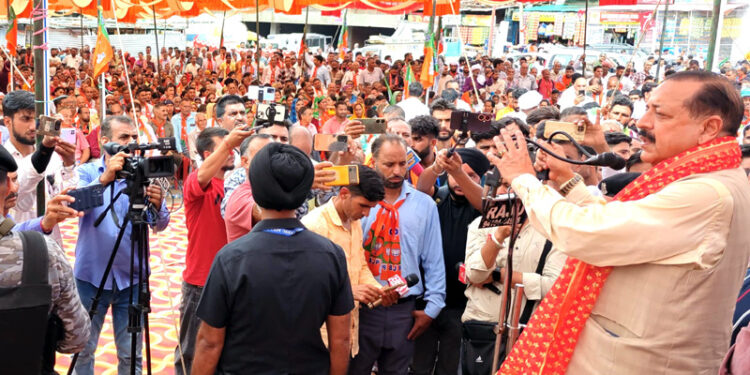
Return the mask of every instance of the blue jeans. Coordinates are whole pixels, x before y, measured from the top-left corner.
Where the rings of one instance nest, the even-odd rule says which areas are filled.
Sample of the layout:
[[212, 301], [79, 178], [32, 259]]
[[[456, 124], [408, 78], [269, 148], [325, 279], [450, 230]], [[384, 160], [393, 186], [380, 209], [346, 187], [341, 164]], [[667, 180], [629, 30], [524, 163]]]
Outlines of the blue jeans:
[[[103, 323], [108, 309], [112, 307], [112, 318], [118, 361], [118, 375], [130, 374], [131, 356], [131, 334], [127, 331], [128, 321], [128, 308], [130, 300], [130, 295], [132, 291], [134, 300], [137, 300], [137, 285], [121, 290], [104, 290], [99, 302], [96, 315], [91, 319], [91, 333], [90, 338], [85, 348], [80, 354], [75, 369], [75, 375], [94, 375], [94, 365], [95, 353]], [[76, 278], [76, 283], [79, 295], [86, 310], [90, 309], [93, 299], [96, 294], [98, 286]], [[141, 374], [142, 335], [138, 332], [136, 363], [136, 373]]]

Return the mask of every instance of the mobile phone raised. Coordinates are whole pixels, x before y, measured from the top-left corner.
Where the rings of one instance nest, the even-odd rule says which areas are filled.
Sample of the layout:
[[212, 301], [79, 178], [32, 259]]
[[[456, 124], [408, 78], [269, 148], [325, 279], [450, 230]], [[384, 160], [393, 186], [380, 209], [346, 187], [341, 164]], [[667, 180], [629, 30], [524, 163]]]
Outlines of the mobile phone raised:
[[74, 197], [75, 201], [69, 204], [69, 207], [77, 211], [83, 211], [103, 205], [103, 198], [104, 186], [99, 184], [89, 186], [75, 189], [68, 192], [67, 195]]
[[359, 182], [358, 167], [357, 165], [338, 165], [340, 166], [335, 166], [324, 168], [324, 170], [332, 170], [336, 172], [336, 180], [325, 184], [331, 186], [346, 186], [360, 183]]
[[[570, 134], [576, 142], [582, 143], [584, 140], [586, 129], [585, 123], [581, 122], [578, 124], [570, 122], [552, 121], [546, 121], [544, 128], [544, 136], [547, 140], [555, 131], [561, 131]], [[558, 140], [569, 141], [569, 139], [561, 135], [557, 135], [553, 139]]]
[[61, 129], [60, 130], [60, 138], [65, 142], [76, 145], [76, 129], [74, 128], [63, 128]]
[[364, 134], [385, 134], [387, 129], [387, 121], [383, 118], [364, 118], [356, 120], [359, 121], [365, 126]]
[[341, 134], [336, 135], [332, 134], [315, 134], [313, 138], [313, 149], [317, 151], [346, 151], [348, 147], [348, 142], [349, 138], [347, 135]]
[[60, 135], [61, 124], [61, 120], [57, 118], [43, 115], [38, 118], [37, 133], [41, 135], [47, 136], [51, 136], [55, 137]]

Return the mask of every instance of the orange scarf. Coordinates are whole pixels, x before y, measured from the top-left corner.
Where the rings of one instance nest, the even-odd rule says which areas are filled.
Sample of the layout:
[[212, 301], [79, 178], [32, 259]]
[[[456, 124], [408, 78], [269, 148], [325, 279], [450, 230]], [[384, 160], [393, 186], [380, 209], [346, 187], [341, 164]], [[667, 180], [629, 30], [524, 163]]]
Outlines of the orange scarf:
[[[597, 267], [569, 257], [554, 286], [542, 301], [529, 323], [500, 369], [499, 374], [532, 374], [536, 375], [565, 374], [575, 349], [580, 334], [613, 267]], [[658, 164], [632, 182], [613, 199], [620, 201], [629, 201], [638, 200], [657, 192], [674, 181], [696, 174], [740, 167], [741, 157], [740, 149], [735, 138], [723, 137], [695, 147]]]
[[398, 209], [405, 202], [405, 198], [392, 205], [382, 201], [379, 203], [381, 207], [377, 213], [375, 222], [371, 225], [367, 238], [363, 246], [368, 265], [373, 275], [380, 278], [385, 281], [394, 275], [401, 275], [401, 256], [399, 226], [399, 214]]
[[157, 123], [154, 119], [153, 123], [157, 126], [157, 130], [156, 133], [157, 137], [161, 137], [162, 138], [166, 137], [164, 125], [165, 125], [165, 122], [159, 123]]

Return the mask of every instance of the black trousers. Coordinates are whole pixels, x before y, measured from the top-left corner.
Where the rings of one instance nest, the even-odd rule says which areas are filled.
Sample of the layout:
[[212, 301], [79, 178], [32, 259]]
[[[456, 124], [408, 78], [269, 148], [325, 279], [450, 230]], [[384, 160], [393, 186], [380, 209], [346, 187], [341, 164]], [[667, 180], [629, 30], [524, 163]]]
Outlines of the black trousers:
[[359, 318], [359, 353], [350, 362], [349, 375], [371, 375], [374, 363], [378, 364], [378, 375], [406, 375], [412, 358], [415, 342], [405, 339], [412, 328], [414, 320], [412, 314], [415, 304], [413, 299], [396, 305], [371, 309], [366, 308], [360, 309]]
[[426, 331], [415, 342], [414, 356], [412, 364], [412, 374], [417, 375], [454, 375], [458, 373], [462, 332], [461, 317], [464, 309], [450, 308], [444, 308]]

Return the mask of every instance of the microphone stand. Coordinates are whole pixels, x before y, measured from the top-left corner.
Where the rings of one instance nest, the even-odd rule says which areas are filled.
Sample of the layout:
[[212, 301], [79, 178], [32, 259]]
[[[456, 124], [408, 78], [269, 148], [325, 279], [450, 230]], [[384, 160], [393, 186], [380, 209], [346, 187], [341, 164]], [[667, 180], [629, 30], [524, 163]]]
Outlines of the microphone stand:
[[[503, 289], [498, 323], [495, 327], [496, 338], [493, 355], [492, 371], [491, 374], [495, 374], [498, 370], [500, 362], [500, 352], [503, 339], [508, 333], [508, 328], [511, 326], [506, 322], [510, 308], [510, 300], [509, 296], [511, 289], [511, 283], [513, 271], [513, 253], [517, 236], [517, 223], [518, 212], [517, 205], [513, 204], [511, 208], [513, 219], [511, 223], [511, 233], [507, 251], [506, 264], [506, 272], [503, 281]], [[511, 348], [506, 346], [505, 351], [505, 356]]]

